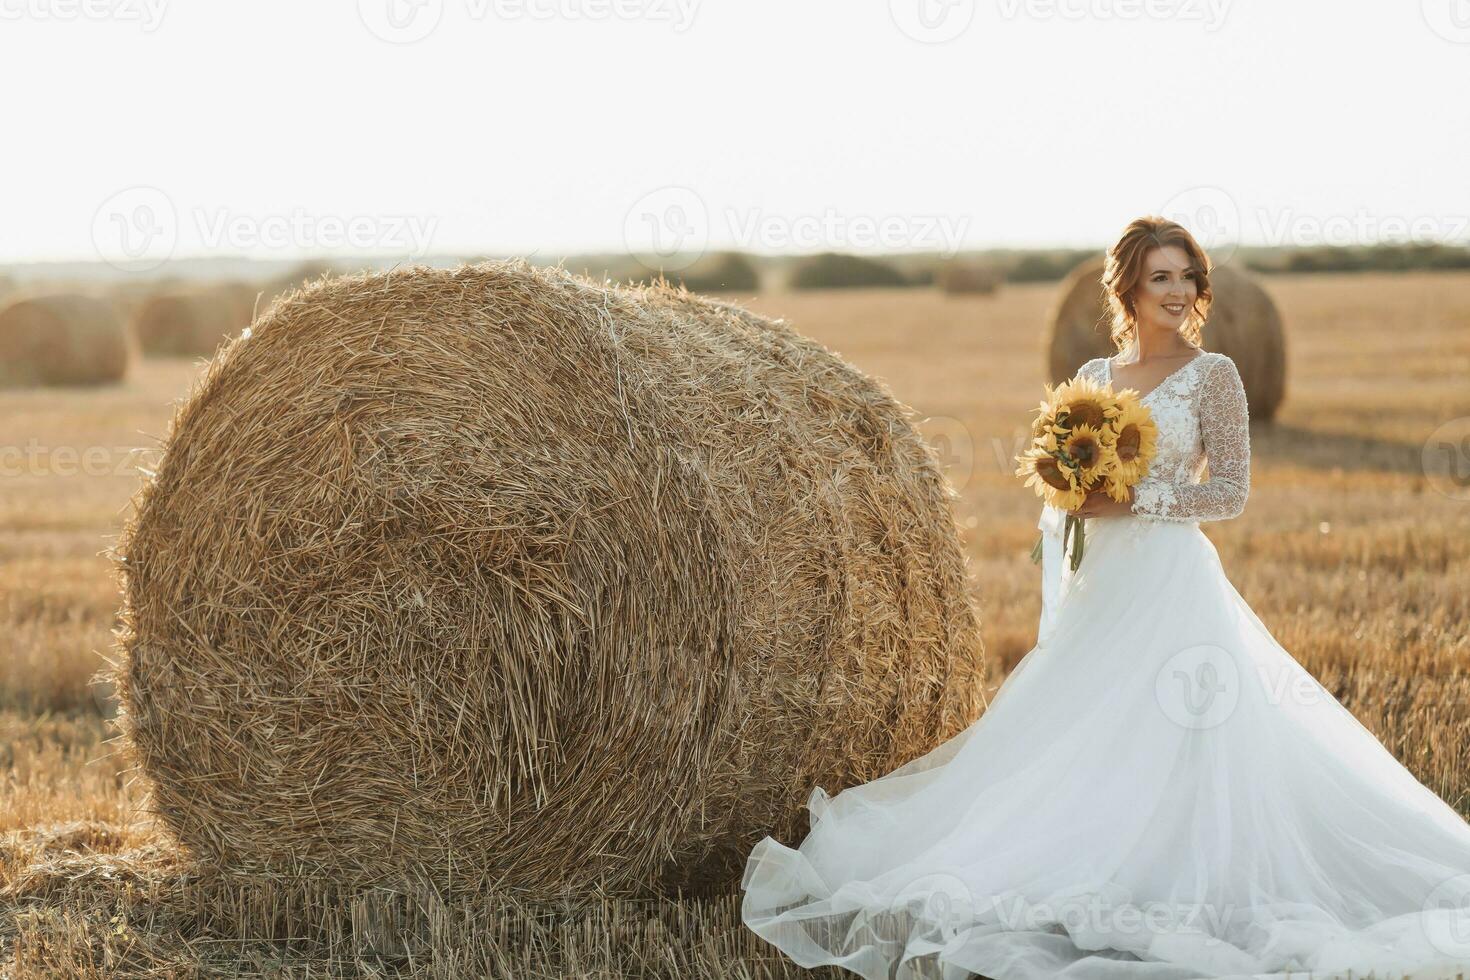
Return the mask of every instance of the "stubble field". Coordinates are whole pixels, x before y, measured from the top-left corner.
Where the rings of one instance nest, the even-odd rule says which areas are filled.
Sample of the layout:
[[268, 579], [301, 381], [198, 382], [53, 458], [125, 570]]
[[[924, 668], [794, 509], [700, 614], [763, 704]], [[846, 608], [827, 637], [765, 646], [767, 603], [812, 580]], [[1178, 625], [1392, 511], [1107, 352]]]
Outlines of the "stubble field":
[[[520, 910], [452, 910], [360, 896], [346, 900], [289, 880], [230, 885], [186, 864], [139, 812], [140, 773], [125, 771], [106, 740], [107, 693], [89, 680], [109, 656], [119, 595], [107, 557], [139, 475], [200, 365], [186, 360], [146, 360], [119, 387], [0, 392], [0, 847], [0, 976], [797, 976], [800, 972], [739, 926], [738, 901], [673, 903], [657, 909], [540, 916]], [[1422, 273], [1276, 277], [1265, 280], [1287, 323], [1287, 397], [1274, 424], [1253, 426], [1253, 490], [1242, 518], [1205, 525], [1230, 579], [1282, 645], [1348, 707], [1418, 778], [1463, 814], [1470, 815], [1470, 485], [1453, 492], [1424, 473], [1424, 445], [1439, 428], [1470, 417], [1470, 275]], [[1040, 504], [1011, 472], [1041, 391], [1045, 319], [1053, 285], [1007, 286], [993, 296], [948, 296], [927, 289], [818, 291], [730, 297], [762, 313], [781, 316], [884, 382], [920, 416], [955, 484], [993, 688], [1036, 641], [1040, 570], [1028, 560]]]

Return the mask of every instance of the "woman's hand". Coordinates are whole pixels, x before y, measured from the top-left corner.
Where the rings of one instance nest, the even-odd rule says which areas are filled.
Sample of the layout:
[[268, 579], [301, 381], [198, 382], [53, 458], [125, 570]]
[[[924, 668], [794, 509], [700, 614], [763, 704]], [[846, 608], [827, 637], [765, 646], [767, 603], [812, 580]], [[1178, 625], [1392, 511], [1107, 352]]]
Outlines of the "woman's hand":
[[1127, 516], [1132, 514], [1133, 488], [1129, 487], [1127, 501], [1122, 502], [1114, 501], [1105, 491], [1095, 490], [1088, 493], [1082, 505], [1076, 510], [1072, 512], [1075, 516], [1084, 517]]

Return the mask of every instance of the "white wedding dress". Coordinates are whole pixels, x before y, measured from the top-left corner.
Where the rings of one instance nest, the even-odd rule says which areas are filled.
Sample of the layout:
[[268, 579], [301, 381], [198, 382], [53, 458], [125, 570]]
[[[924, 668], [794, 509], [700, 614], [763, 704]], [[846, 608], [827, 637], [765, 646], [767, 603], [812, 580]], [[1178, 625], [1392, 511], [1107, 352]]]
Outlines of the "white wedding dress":
[[[766, 835], [750, 853], [742, 883], [743, 923], [803, 967], [836, 964], [869, 979], [982, 975], [997, 980], [1261, 977], [1447, 978], [1470, 973], [1470, 825], [1415, 777], [1278, 644], [1225, 576], [1216, 550], [1198, 524], [1240, 515], [1249, 491], [1249, 430], [1244, 390], [1233, 360], [1216, 352], [1199, 353], [1143, 398], [1159, 428], [1158, 453], [1128, 515], [1087, 519], [1084, 557], [1074, 575], [1061, 557], [1061, 512], [1043, 511], [1043, 612], [1038, 644], [1019, 662], [978, 720], [945, 743], [887, 775], [832, 795], [815, 786], [808, 802], [812, 830], [795, 850]], [[1078, 373], [1111, 384], [1111, 362], [1098, 357]], [[1197, 483], [1207, 457], [1210, 479]]]

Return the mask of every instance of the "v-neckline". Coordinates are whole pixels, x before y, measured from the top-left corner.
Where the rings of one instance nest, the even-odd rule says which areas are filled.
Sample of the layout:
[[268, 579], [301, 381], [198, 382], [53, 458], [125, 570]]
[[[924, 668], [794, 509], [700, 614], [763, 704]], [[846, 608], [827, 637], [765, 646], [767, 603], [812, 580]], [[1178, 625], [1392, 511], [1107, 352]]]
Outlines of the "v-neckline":
[[[1208, 352], [1202, 349], [1199, 353], [1182, 364], [1163, 379], [1145, 394], [1139, 396], [1140, 402], [1150, 397], [1168, 383], [1178, 374], [1186, 368], [1205, 356]], [[1107, 367], [1109, 385], [1114, 384], [1113, 360], [1110, 356], [1105, 359]]]

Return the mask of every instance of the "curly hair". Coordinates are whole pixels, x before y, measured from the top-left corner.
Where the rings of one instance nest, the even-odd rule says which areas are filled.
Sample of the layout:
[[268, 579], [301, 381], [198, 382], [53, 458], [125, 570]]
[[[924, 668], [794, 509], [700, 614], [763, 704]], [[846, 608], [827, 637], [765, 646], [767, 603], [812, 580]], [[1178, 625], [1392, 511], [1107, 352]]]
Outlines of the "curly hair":
[[1182, 249], [1189, 255], [1198, 290], [1194, 305], [1179, 331], [1186, 340], [1197, 346], [1201, 345], [1201, 331], [1213, 298], [1209, 278], [1212, 267], [1209, 258], [1190, 232], [1174, 221], [1154, 215], [1134, 219], [1112, 247], [1107, 250], [1102, 285], [1111, 313], [1110, 337], [1120, 352], [1134, 338], [1137, 327], [1133, 292], [1143, 278], [1145, 257], [1151, 249], [1173, 245]]

